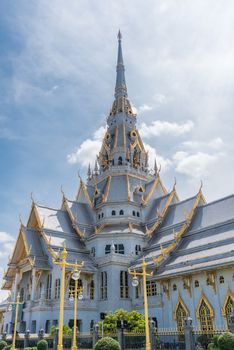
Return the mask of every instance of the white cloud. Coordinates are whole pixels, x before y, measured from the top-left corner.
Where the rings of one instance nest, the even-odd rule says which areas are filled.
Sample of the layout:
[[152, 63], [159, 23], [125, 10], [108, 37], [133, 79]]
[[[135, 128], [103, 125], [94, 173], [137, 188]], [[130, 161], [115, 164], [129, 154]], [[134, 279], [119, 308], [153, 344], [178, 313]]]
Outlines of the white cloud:
[[179, 173], [184, 174], [190, 177], [195, 178], [201, 179], [205, 178], [213, 172], [215, 166], [217, 166], [219, 161], [223, 154], [216, 154], [214, 155], [202, 152], [198, 152], [194, 154], [190, 154], [184, 151], [179, 151], [174, 154], [173, 159], [176, 167], [176, 171]]
[[0, 256], [0, 260], [7, 257], [11, 254], [14, 247], [15, 239], [15, 238], [11, 236], [11, 235], [6, 232], [1, 231], [0, 234], [0, 241], [1, 247]]
[[207, 149], [207, 147], [214, 150], [220, 150], [224, 145], [222, 138], [218, 137], [206, 142], [202, 141], [194, 141], [196, 140], [190, 141], [186, 141], [181, 144], [184, 146], [188, 149], [193, 149], [193, 150], [197, 149], [199, 150], [203, 149]]
[[142, 137], [145, 138], [150, 138], [154, 136], [168, 135], [173, 136], [179, 136], [185, 134], [189, 132], [193, 129], [194, 123], [190, 120], [187, 121], [183, 123], [181, 123], [162, 121], [153, 121], [151, 125], [147, 125], [146, 123], [142, 123], [140, 126], [139, 131]]
[[144, 112], [146, 112], [151, 110], [154, 108], [152, 106], [145, 104], [141, 105], [137, 110], [137, 113], [140, 114]]
[[87, 139], [83, 142], [81, 144], [77, 149], [76, 151], [72, 153], [67, 156], [68, 163], [73, 164], [79, 164], [83, 167], [87, 167], [88, 165], [93, 163], [95, 160], [95, 158], [99, 151], [101, 147], [102, 141], [102, 137], [103, 139], [106, 129], [102, 126], [94, 132], [93, 137], [92, 139]]

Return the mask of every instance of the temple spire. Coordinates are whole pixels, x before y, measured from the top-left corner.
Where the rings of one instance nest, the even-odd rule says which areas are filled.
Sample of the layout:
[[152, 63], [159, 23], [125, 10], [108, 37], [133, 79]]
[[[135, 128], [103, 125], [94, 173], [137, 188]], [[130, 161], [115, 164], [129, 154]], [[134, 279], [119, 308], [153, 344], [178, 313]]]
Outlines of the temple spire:
[[118, 53], [117, 62], [116, 73], [117, 71], [116, 79], [115, 94], [115, 98], [119, 97], [120, 96], [127, 97], [127, 89], [125, 79], [125, 71], [122, 52], [122, 47], [121, 43], [122, 39], [122, 35], [119, 29], [118, 36]]

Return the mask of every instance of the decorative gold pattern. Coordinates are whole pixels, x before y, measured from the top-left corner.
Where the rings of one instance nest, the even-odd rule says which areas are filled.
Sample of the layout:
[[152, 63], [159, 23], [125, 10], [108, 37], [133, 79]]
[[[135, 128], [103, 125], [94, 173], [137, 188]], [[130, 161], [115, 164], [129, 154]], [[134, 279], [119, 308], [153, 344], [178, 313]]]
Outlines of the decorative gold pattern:
[[111, 181], [111, 176], [108, 176], [106, 191], [103, 197], [102, 203], [106, 203], [108, 199], [110, 189]]
[[178, 240], [179, 240], [186, 231], [190, 225], [191, 222], [195, 214], [195, 212], [198, 206], [199, 206], [200, 200], [203, 200], [203, 195], [201, 191], [202, 190], [200, 190], [197, 195], [195, 202], [192, 209], [188, 215], [186, 216], [186, 220], [184, 224], [182, 226], [180, 230], [176, 236], [176, 241], [174, 240], [168, 247], [164, 249], [164, 254], [159, 255], [157, 258], [153, 257], [153, 260], [155, 264], [159, 264], [165, 258], [167, 254], [171, 253], [177, 245]]
[[222, 315], [226, 320], [228, 329], [230, 329], [230, 318], [232, 311], [234, 307], [234, 295], [230, 289], [229, 287], [224, 301], [224, 303], [222, 309]]

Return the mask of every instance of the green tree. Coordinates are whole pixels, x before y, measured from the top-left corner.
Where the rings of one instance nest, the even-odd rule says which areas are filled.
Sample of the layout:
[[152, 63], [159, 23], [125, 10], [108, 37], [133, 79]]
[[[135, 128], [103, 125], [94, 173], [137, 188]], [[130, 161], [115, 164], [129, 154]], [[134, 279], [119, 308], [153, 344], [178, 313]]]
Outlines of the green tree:
[[[129, 312], [123, 309], [119, 309], [114, 312], [108, 312], [103, 323], [104, 333], [109, 333], [116, 332], [116, 324], [117, 320], [123, 320], [128, 321], [128, 331], [133, 332], [144, 332], [145, 328], [145, 324], [144, 315], [141, 314], [136, 311], [133, 311]], [[102, 326], [100, 321], [100, 327]]]

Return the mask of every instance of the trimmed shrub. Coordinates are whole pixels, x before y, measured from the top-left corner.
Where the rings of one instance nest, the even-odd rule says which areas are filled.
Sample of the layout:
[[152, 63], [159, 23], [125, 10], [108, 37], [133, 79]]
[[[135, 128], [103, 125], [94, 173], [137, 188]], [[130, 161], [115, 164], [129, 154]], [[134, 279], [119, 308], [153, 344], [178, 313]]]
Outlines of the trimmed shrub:
[[233, 350], [234, 348], [234, 335], [232, 333], [228, 332], [227, 332], [219, 336], [218, 341], [218, 345], [221, 350]]
[[197, 342], [203, 347], [207, 348], [209, 343], [209, 340], [206, 334], [202, 334], [204, 335], [199, 335], [197, 339]]
[[8, 345], [3, 348], [5, 350], [11, 350], [12, 346], [13, 345]]
[[218, 340], [219, 336], [217, 335], [216, 334], [213, 338], [213, 343], [217, 348], [218, 346]]
[[48, 345], [47, 341], [43, 339], [44, 340], [40, 340], [37, 344], [37, 349], [40, 350], [48, 350]]
[[5, 341], [1, 340], [0, 343], [0, 350], [1, 350], [8, 345], [7, 344]]
[[37, 347], [27, 347], [25, 348], [23, 349], [25, 350], [37, 350]]
[[213, 344], [215, 343], [210, 343], [208, 346], [208, 350], [219, 350], [221, 349]]
[[105, 337], [101, 339], [95, 344], [94, 350], [120, 350], [120, 346], [118, 342], [112, 338], [108, 337]]

